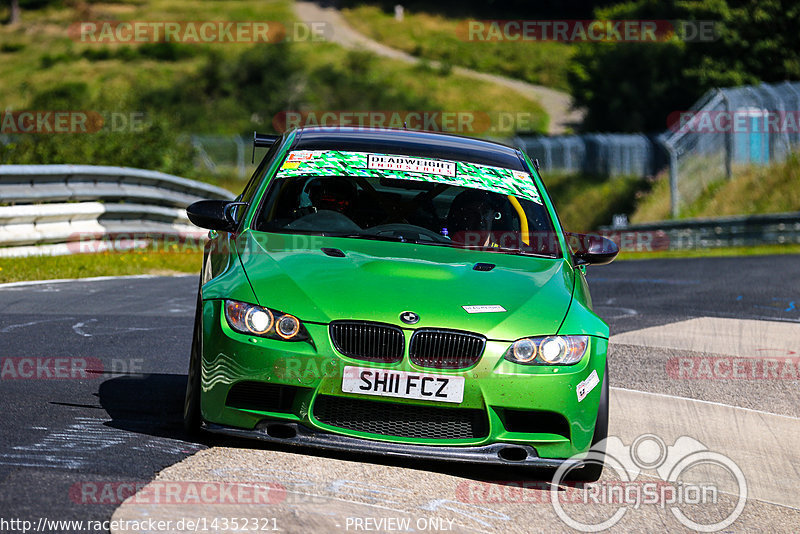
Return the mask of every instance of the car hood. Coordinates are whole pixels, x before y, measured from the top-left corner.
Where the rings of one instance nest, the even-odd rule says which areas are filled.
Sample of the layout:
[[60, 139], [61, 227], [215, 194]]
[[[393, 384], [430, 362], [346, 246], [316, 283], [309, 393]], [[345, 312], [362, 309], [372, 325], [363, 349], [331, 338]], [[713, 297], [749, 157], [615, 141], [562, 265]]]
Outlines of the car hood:
[[[565, 260], [466, 250], [447, 247], [344, 238], [260, 233], [248, 231], [240, 236], [240, 260], [260, 305], [295, 315], [303, 321], [323, 323], [345, 319], [367, 320], [407, 326], [400, 321], [401, 312], [411, 311], [419, 315], [420, 321], [413, 328], [438, 327], [479, 332], [494, 340], [512, 340], [525, 336], [556, 334], [567, 312], [572, 296], [574, 272]], [[463, 306], [499, 306], [507, 311], [468, 313]], [[478, 262], [496, 265], [491, 271], [478, 271], [473, 268]], [[345, 257], [334, 257], [324, 253], [323, 248], [339, 249]]]

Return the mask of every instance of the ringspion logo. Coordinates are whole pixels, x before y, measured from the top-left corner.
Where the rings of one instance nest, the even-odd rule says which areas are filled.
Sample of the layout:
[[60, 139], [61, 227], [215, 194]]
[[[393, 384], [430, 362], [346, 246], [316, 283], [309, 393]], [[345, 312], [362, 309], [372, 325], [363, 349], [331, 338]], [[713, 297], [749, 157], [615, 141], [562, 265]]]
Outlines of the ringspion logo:
[[[699, 532], [716, 532], [729, 527], [741, 514], [747, 501], [748, 491], [747, 481], [740, 467], [729, 457], [711, 450], [698, 440], [688, 436], [681, 436], [670, 446], [660, 437], [653, 434], [641, 434], [628, 446], [617, 436], [612, 436], [592, 446], [588, 453], [571, 457], [590, 465], [601, 462], [605, 464], [604, 479], [580, 489], [581, 504], [611, 505], [617, 509], [607, 517], [595, 518], [590, 522], [568, 504], [575, 503], [575, 495], [565, 499], [559, 496], [568, 474], [576, 466], [565, 463], [557, 469], [550, 486], [550, 502], [559, 518], [569, 527], [582, 532], [600, 532], [614, 527], [631, 510], [646, 505], [655, 506], [669, 512], [680, 525]], [[691, 515], [691, 508], [698, 505], [716, 511], [711, 523], [695, 521]], [[638, 478], [642, 472], [654, 472], [657, 478]], [[735, 503], [718, 498], [724, 493], [734, 496]], [[664, 514], [665, 521], [670, 518]]]

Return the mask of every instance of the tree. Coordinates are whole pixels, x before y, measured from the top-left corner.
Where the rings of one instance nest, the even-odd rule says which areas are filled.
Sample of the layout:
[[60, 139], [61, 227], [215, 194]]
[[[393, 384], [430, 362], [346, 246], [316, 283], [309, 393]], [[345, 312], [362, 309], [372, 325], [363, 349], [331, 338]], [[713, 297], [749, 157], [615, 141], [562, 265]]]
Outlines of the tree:
[[800, 4], [792, 0], [736, 0], [680, 1], [636, 0], [595, 11], [595, 18], [607, 20], [661, 20], [716, 21], [716, 36], [715, 40], [682, 40], [679, 34], [662, 43], [583, 43], [579, 45], [568, 77], [576, 105], [588, 108], [584, 130], [646, 132], [665, 131], [667, 117], [673, 112], [687, 109], [710, 88], [800, 79], [800, 37], [796, 29], [800, 23]]

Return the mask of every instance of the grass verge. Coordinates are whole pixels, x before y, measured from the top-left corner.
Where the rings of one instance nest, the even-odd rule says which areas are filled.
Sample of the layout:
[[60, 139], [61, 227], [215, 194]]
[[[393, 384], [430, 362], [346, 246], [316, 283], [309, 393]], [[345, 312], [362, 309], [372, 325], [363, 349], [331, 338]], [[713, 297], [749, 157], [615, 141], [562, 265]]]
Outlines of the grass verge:
[[611, 178], [580, 174], [569, 175], [545, 175], [543, 179], [549, 194], [554, 203], [564, 228], [572, 232], [582, 232], [596, 230], [599, 226], [611, 224], [613, 215], [620, 213], [629, 213], [633, 208], [637, 199], [650, 187], [647, 182], [635, 177], [619, 177]]
[[[198, 274], [202, 258], [202, 252], [198, 249], [181, 252], [137, 252], [82, 254], [52, 257], [31, 257], [0, 260], [0, 283], [37, 280], [44, 280], [149, 274], [153, 275]], [[790, 254], [800, 254], [800, 243], [789, 245], [767, 245], [752, 247], [739, 247], [678, 251], [636, 252], [621, 251], [616, 261], [623, 261], [680, 258], [721, 257]]]
[[574, 48], [566, 44], [555, 42], [490, 41], [470, 40], [467, 31], [467, 19], [448, 18], [438, 15], [406, 10], [403, 20], [398, 22], [393, 16], [376, 6], [359, 6], [341, 11], [348, 22], [361, 33], [390, 47], [402, 50], [417, 57], [470, 68], [478, 71], [502, 75], [523, 80], [532, 83], [568, 91], [567, 73]]
[[[692, 201], [681, 206], [679, 218], [712, 217], [790, 212], [800, 210], [800, 153], [793, 153], [785, 161], [765, 166], [752, 166], [733, 168], [734, 177], [730, 180], [725, 179], [720, 170], [713, 177], [708, 169], [699, 169], [695, 172], [687, 171], [679, 178], [685, 182], [701, 182], [707, 185], [690, 197]], [[630, 220], [633, 224], [666, 220], [670, 218], [670, 194], [668, 174], [666, 170], [658, 177], [649, 194], [645, 195], [633, 211]], [[689, 162], [686, 169], [699, 167]]]
[[166, 275], [182, 273], [199, 273], [202, 260], [202, 251], [198, 249], [178, 252], [123, 252], [69, 255], [52, 257], [48, 256], [5, 259], [0, 259], [0, 283], [23, 281], [104, 276], [138, 275], [145, 274]]
[[764, 256], [790, 254], [800, 254], [800, 244], [791, 244], [779, 245], [763, 245], [748, 247], [709, 248], [703, 249], [661, 251], [643, 252], [621, 251], [616, 261], [657, 259], [686, 258], [725, 257], [750, 256]]

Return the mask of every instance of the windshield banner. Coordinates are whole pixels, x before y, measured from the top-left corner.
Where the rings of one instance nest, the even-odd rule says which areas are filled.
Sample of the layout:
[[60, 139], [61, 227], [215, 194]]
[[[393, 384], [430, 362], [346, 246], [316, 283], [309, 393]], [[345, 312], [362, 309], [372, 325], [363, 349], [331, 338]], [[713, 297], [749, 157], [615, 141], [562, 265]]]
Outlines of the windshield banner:
[[312, 176], [355, 176], [423, 181], [480, 189], [530, 200], [540, 204], [542, 203], [533, 179], [529, 173], [503, 168], [458, 161], [453, 161], [398, 155], [378, 154], [329, 150], [318, 151], [293, 151], [288, 156], [276, 177], [281, 178]]

